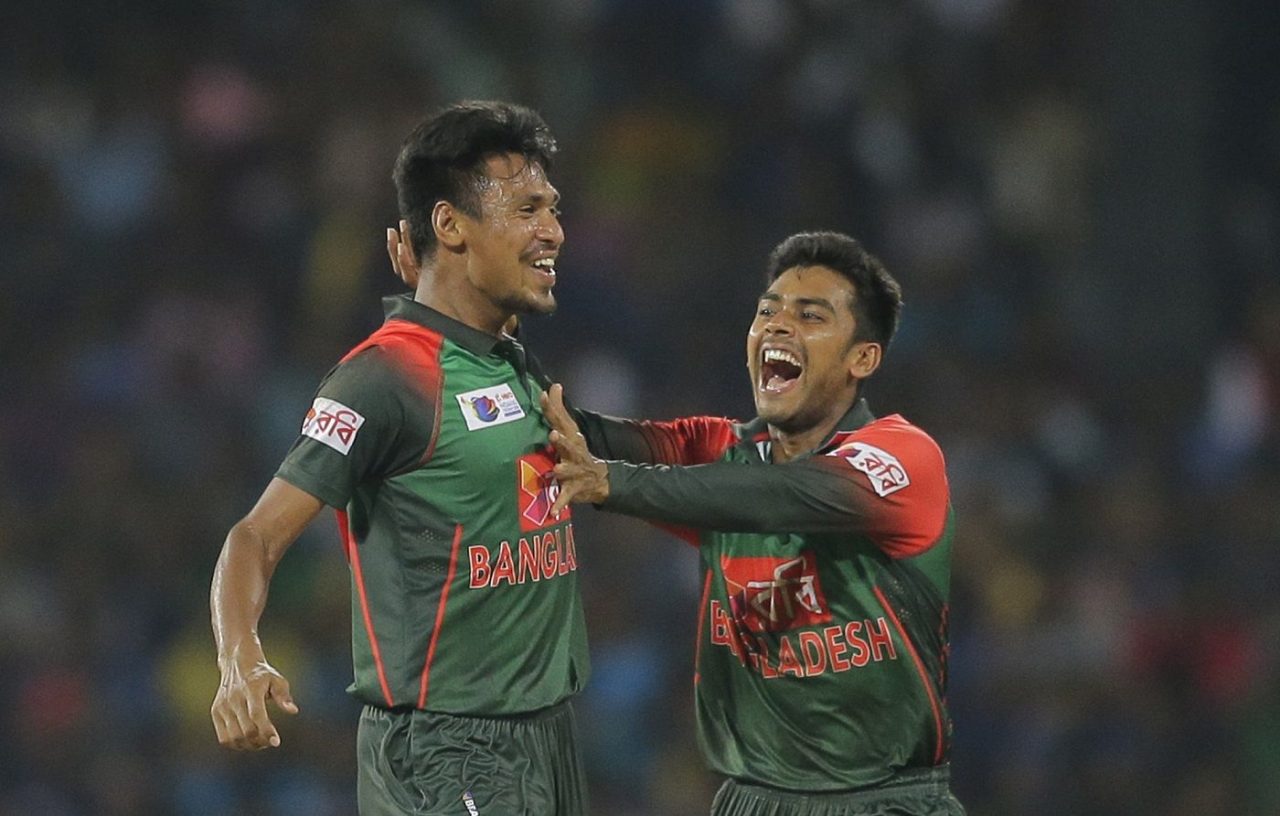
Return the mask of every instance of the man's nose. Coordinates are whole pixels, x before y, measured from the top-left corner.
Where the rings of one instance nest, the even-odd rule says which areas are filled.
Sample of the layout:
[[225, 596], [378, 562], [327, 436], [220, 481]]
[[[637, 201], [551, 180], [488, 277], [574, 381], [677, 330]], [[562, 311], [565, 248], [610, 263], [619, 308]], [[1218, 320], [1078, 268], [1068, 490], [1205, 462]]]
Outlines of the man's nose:
[[784, 310], [778, 309], [774, 314], [770, 315], [764, 327], [766, 333], [772, 335], [790, 335], [793, 331], [793, 327], [791, 319], [787, 316]]
[[554, 213], [548, 211], [540, 220], [536, 236], [539, 240], [547, 242], [559, 247], [564, 241], [564, 231], [559, 219]]

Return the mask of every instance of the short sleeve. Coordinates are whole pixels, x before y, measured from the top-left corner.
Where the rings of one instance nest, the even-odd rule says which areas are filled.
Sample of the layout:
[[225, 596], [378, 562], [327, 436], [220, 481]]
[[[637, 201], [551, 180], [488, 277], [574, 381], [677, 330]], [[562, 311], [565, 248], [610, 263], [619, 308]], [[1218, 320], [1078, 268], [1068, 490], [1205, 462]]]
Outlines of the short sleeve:
[[412, 388], [398, 365], [380, 348], [372, 346], [338, 365], [324, 378], [304, 418], [298, 437], [275, 475], [336, 508], [345, 508], [359, 484], [389, 477], [412, 469], [425, 461], [434, 433], [435, 406], [427, 396]]

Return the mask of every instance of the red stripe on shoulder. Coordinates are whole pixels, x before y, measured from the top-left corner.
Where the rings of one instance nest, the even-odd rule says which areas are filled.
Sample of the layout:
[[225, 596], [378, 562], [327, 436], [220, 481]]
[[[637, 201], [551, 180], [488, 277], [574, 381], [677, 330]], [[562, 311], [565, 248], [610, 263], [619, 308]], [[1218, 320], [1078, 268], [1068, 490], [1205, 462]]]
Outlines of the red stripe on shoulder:
[[440, 362], [440, 357], [444, 339], [440, 333], [406, 320], [393, 318], [388, 320], [376, 331], [346, 354], [340, 362], [346, 362], [365, 350], [375, 347], [382, 349], [393, 362], [405, 373], [407, 381], [418, 391], [421, 398], [432, 406], [433, 425], [429, 443], [419, 464], [424, 464], [431, 458], [438, 438], [442, 413], [443, 377]]
[[438, 376], [440, 350], [444, 339], [440, 333], [408, 321], [393, 318], [387, 321], [367, 338], [348, 352], [340, 362], [345, 362], [371, 347], [379, 347], [389, 352], [395, 359], [409, 363], [423, 370], [434, 370]]
[[859, 474], [857, 484], [865, 489], [861, 502], [867, 511], [869, 536], [892, 558], [908, 558], [925, 552], [940, 538], [944, 530], [950, 498], [942, 452], [934, 440], [922, 430], [895, 414], [872, 422], [847, 437], [827, 455], [841, 458]]

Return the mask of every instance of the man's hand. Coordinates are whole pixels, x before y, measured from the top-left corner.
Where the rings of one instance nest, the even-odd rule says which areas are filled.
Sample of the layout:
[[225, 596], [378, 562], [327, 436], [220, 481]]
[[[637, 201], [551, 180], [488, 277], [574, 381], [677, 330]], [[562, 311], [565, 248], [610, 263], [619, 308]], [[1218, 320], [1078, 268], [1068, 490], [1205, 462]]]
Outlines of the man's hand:
[[606, 464], [590, 454], [585, 439], [563, 403], [563, 386], [554, 383], [541, 397], [542, 411], [552, 428], [549, 439], [560, 459], [553, 472], [560, 489], [551, 510], [553, 516], [557, 516], [571, 502], [601, 503], [609, 494], [608, 470]]
[[399, 225], [398, 230], [394, 228], [387, 228], [387, 250], [395, 273], [405, 284], [410, 289], [416, 291], [421, 274], [412, 242], [408, 221], [401, 219]]
[[266, 703], [269, 699], [281, 710], [289, 714], [297, 714], [298, 708], [291, 696], [288, 681], [266, 661], [258, 648], [250, 655], [240, 658], [229, 658], [221, 662], [222, 679], [211, 710], [211, 715], [219, 742], [226, 747], [243, 751], [256, 751], [271, 747], [279, 747], [281, 739], [266, 710]]

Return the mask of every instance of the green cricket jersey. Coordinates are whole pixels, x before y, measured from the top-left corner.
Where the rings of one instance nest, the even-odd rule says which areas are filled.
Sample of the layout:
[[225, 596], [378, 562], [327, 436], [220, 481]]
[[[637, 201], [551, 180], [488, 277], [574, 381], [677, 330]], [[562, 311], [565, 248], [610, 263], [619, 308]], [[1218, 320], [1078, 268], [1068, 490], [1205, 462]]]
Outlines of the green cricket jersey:
[[387, 298], [387, 322], [328, 373], [277, 476], [336, 507], [351, 574], [354, 682], [350, 690], [359, 700], [385, 708], [409, 707], [456, 714], [501, 715], [533, 711], [558, 703], [582, 688], [590, 671], [577, 574], [577, 558], [570, 512], [550, 516], [554, 495], [549, 473], [554, 464], [538, 399], [540, 390], [519, 342], [486, 335], [403, 296]]
[[639, 457], [686, 467], [648, 466], [609, 462], [610, 493], [602, 508], [685, 528], [685, 536], [700, 546], [705, 581], [697, 634], [695, 688], [700, 742], [713, 770], [741, 780], [794, 791], [835, 791], [878, 785], [901, 771], [940, 765], [947, 760], [952, 729], [945, 702], [949, 579], [952, 519], [942, 454], [929, 436], [896, 415], [876, 420], [861, 400], [844, 416], [832, 438], [813, 453], [787, 463], [772, 464], [768, 431], [762, 420], [743, 425], [705, 417], [669, 423], [623, 423], [579, 412], [585, 435], [596, 454], [636, 461], [635, 453], [611, 443], [628, 426], [650, 452]]

